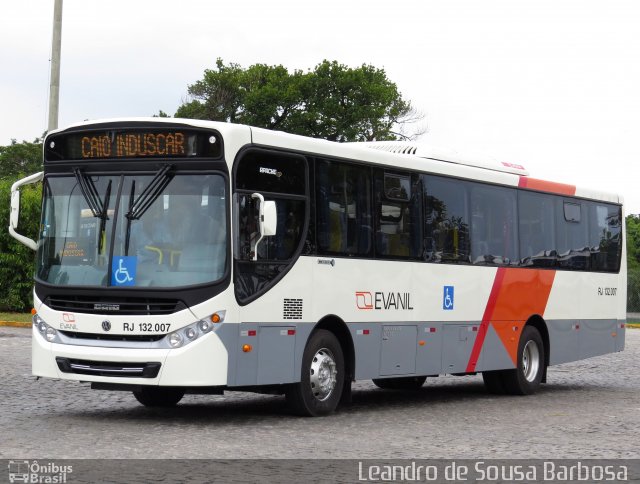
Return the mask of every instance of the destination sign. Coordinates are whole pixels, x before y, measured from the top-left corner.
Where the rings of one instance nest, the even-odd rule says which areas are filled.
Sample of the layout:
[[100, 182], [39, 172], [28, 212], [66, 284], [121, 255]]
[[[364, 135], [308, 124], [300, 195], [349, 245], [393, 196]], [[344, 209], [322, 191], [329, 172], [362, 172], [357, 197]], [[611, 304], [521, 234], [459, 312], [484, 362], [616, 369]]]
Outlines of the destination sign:
[[153, 129], [139, 130], [128, 130], [94, 131], [86, 133], [77, 133], [53, 135], [47, 139], [45, 149], [45, 161], [125, 159], [152, 158], [219, 158], [222, 153], [222, 146], [218, 135], [210, 132], [172, 129]]
[[167, 132], [165, 133], [156, 133], [116, 134], [113, 138], [107, 135], [91, 136], [83, 136], [80, 140], [80, 151], [83, 158], [130, 158], [152, 156], [162, 156], [185, 155], [187, 151], [185, 134], [181, 132]]

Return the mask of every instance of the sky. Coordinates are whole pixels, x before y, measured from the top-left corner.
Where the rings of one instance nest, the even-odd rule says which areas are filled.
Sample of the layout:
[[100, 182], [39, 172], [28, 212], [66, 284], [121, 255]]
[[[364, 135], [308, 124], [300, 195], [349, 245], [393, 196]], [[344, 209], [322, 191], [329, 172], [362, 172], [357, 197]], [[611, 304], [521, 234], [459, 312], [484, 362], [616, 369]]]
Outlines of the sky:
[[[172, 115], [187, 96], [187, 87], [201, 78], [206, 68], [213, 68], [217, 57], [245, 66], [258, 63], [308, 70], [327, 58], [354, 67], [367, 63], [384, 70], [406, 99], [424, 115], [422, 141], [464, 153], [476, 153], [525, 166], [532, 176], [624, 195], [627, 213], [640, 214], [640, 22], [640, 2], [617, 0], [396, 0], [392, 2], [352, 0], [235, 0], [231, 2], [196, 0], [64, 0], [59, 127], [83, 120], [127, 116], [150, 116], [162, 110]], [[0, 24], [0, 146], [41, 136], [47, 125], [51, 38], [54, 0], [4, 1]]]

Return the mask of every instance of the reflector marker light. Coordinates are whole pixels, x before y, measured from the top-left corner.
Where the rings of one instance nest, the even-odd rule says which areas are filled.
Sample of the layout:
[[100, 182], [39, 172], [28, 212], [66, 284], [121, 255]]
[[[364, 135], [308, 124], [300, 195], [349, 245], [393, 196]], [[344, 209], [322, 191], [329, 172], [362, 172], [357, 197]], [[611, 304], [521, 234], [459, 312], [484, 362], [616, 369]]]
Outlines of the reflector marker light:
[[437, 330], [437, 328], [433, 327], [426, 327], [425, 330], [426, 333], [435, 333]]
[[370, 330], [368, 329], [364, 329], [360, 330], [357, 330], [356, 334], [359, 335], [368, 335], [370, 334]]

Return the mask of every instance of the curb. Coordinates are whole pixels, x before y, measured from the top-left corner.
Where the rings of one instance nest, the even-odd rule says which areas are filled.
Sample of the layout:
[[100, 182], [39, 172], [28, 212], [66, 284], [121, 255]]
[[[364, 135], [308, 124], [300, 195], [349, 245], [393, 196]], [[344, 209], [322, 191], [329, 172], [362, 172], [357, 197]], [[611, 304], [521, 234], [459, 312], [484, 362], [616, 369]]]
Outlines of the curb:
[[5, 321], [0, 321], [0, 327], [17, 327], [30, 328], [33, 324], [29, 322], [25, 322]]

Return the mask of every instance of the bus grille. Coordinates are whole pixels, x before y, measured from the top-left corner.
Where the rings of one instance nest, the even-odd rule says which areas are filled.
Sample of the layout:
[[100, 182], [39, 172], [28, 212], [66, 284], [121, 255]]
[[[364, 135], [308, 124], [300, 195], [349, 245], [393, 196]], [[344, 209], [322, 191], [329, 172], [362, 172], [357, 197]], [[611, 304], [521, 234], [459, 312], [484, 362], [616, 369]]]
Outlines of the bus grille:
[[59, 330], [64, 336], [75, 339], [110, 341], [121, 341], [144, 342], [155, 342], [164, 338], [165, 334], [155, 334], [149, 335], [145, 334], [139, 335], [113, 334], [104, 334], [84, 333], [73, 331], [65, 331]]
[[132, 298], [111, 298], [84, 296], [65, 296], [63, 297], [51, 296], [44, 301], [48, 306], [57, 311], [64, 311], [80, 313], [99, 314], [130, 315], [162, 315], [171, 314], [187, 308], [183, 301], [172, 299]]
[[60, 357], [56, 357], [56, 362], [61, 372], [88, 375], [120, 377], [155, 378], [158, 374], [161, 366], [160, 362], [138, 363], [105, 362], [64, 358]]

